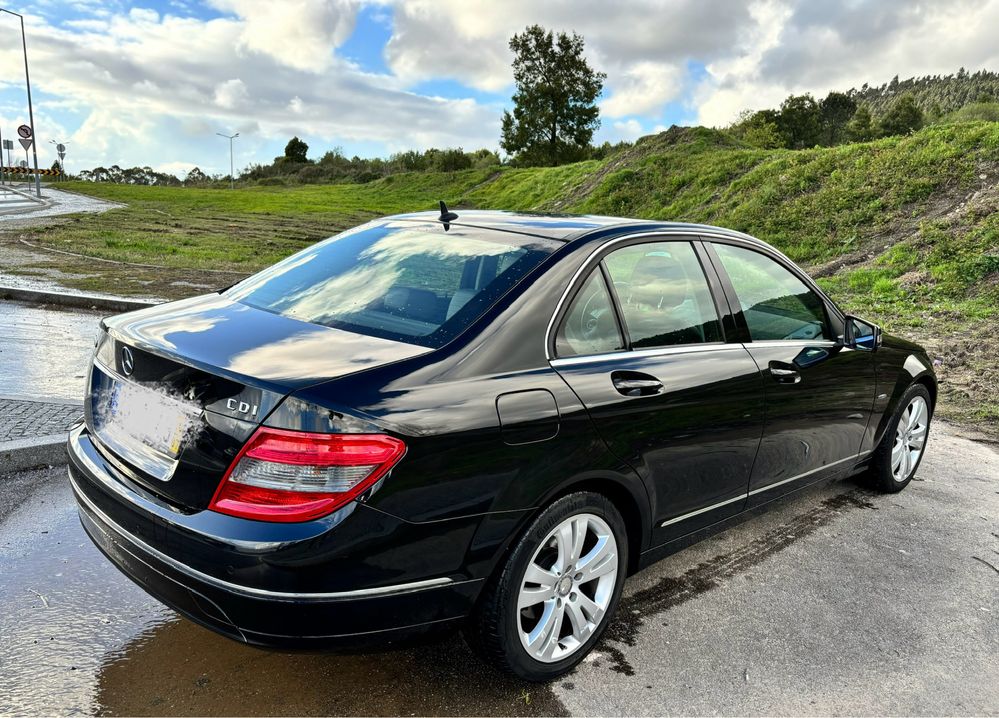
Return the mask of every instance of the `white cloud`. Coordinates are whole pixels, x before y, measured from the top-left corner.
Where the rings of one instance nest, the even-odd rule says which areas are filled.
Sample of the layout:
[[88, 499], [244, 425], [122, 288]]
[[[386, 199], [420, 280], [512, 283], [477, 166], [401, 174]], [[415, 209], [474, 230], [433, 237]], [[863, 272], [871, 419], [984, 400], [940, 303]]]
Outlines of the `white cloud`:
[[600, 108], [603, 113], [611, 117], [638, 114], [658, 114], [664, 104], [677, 98], [682, 88], [685, 73], [680, 65], [642, 61], [624, 69], [610, 97], [601, 103]]
[[353, 31], [358, 3], [353, 0], [283, 0], [279, 3], [272, 0], [210, 0], [216, 8], [233, 13], [242, 20], [238, 41], [239, 47], [245, 50], [262, 53], [281, 63], [297, 69], [315, 72], [327, 70], [333, 63], [333, 50], [345, 41]]

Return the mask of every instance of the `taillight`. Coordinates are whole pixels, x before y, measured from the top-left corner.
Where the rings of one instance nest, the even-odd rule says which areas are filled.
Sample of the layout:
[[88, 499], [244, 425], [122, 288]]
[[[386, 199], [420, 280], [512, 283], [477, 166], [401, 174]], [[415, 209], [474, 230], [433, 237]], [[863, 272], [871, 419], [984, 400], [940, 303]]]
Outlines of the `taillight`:
[[381, 434], [321, 434], [260, 427], [234, 460], [208, 507], [213, 511], [240, 517], [277, 522], [305, 521], [326, 515], [355, 499], [387, 473], [405, 453], [405, 444], [400, 440]]

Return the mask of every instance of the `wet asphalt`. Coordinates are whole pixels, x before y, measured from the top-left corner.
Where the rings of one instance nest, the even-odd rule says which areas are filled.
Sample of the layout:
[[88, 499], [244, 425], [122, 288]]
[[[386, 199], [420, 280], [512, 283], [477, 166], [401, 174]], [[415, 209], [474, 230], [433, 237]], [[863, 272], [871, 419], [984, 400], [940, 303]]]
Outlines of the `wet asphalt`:
[[82, 401], [87, 363], [93, 350], [96, 334], [102, 314], [95, 311], [70, 310], [52, 307], [33, 306], [11, 301], [0, 300], [0, 395], [10, 395]]
[[63, 469], [48, 469], [0, 478], [0, 714], [204, 715], [427, 714], [451, 715], [874, 714], [998, 714], [999, 700], [999, 455], [993, 448], [962, 439], [950, 428], [937, 424], [916, 481], [898, 496], [873, 495], [852, 479], [811, 487], [746, 521], [669, 558], [629, 579], [618, 616], [599, 648], [570, 675], [548, 686], [528, 685], [500, 676], [477, 662], [457, 636], [426, 647], [354, 656], [272, 653], [244, 647], [183, 620], [145, 595], [106, 561], [81, 531]]

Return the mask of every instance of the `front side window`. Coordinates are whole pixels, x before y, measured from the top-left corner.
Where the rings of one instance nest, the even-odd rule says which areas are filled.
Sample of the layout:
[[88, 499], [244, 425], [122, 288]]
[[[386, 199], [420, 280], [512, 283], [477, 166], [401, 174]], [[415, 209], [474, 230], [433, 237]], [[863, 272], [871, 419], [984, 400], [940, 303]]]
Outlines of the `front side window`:
[[508, 233], [492, 233], [475, 228], [453, 226], [446, 234], [438, 226], [402, 221], [387, 221], [368, 224], [317, 244], [241, 282], [224, 294], [228, 299], [307, 322], [434, 348], [440, 347], [478, 318], [485, 310], [559, 246], [558, 242]]
[[624, 345], [614, 311], [612, 300], [601, 271], [598, 267], [589, 276], [571, 302], [556, 337], [556, 352], [558, 356], [563, 357], [606, 353], [623, 349]]
[[622, 317], [633, 349], [722, 341], [722, 332], [708, 283], [693, 247], [688, 242], [656, 242], [630, 246], [611, 252], [604, 261], [621, 305]]
[[794, 274], [773, 259], [752, 250], [725, 244], [714, 244], [715, 249], [739, 299], [753, 341], [778, 340], [809, 340], [828, 337], [825, 308], [821, 298]]

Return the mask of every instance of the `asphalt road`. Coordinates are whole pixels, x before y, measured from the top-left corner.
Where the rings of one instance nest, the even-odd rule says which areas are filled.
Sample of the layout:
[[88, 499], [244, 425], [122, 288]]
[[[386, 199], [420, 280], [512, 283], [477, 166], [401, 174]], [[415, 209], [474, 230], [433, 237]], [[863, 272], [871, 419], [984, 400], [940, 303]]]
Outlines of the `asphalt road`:
[[530, 686], [499, 676], [477, 662], [457, 638], [419, 649], [349, 656], [268, 653], [240, 646], [174, 616], [113, 569], [89, 542], [79, 525], [62, 469], [44, 470], [0, 479], [0, 713], [140, 715], [301, 714], [521, 714], [525, 715], [800, 714], [999, 714], [999, 526], [999, 455], [991, 448], [959, 438], [948, 427], [936, 425], [918, 479], [897, 496], [872, 495], [849, 479], [814, 487], [629, 579], [619, 617], [600, 649], [571, 675], [549, 686]]

